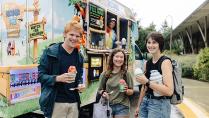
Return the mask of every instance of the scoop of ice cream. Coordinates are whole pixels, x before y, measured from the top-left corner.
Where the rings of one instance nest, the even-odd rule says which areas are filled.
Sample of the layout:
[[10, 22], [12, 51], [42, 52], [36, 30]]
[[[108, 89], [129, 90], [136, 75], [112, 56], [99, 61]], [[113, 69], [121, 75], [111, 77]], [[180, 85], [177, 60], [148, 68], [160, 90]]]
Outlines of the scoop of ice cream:
[[143, 75], [143, 72], [141, 68], [136, 68], [134, 72], [135, 76], [139, 76]]
[[125, 82], [125, 80], [124, 79], [120, 79], [119, 82], [120, 84], [124, 84]]
[[70, 66], [68, 69], [68, 73], [77, 73], [76, 67], [74, 66]]

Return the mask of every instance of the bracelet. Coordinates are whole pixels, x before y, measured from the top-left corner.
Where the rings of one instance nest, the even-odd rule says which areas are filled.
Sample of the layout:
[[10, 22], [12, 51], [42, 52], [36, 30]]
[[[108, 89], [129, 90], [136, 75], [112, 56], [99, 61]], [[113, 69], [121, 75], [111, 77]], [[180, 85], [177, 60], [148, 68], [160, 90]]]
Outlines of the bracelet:
[[150, 85], [150, 80], [148, 80], [149, 81], [145, 84], [148, 88]]

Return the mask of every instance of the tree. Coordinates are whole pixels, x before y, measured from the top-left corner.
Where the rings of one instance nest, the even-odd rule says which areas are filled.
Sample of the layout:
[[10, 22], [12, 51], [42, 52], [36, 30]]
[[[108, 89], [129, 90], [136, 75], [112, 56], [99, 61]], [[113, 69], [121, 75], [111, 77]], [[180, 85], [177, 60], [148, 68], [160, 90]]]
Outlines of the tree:
[[142, 52], [145, 52], [146, 51], [146, 47], [145, 42], [146, 44], [145, 40], [148, 33], [147, 32], [144, 28], [141, 27], [139, 30], [139, 38], [136, 42], [136, 43]]
[[153, 22], [146, 28], [145, 28], [148, 33], [155, 31], [156, 31], [156, 26]]
[[169, 50], [170, 46], [169, 48], [170, 38], [171, 30], [172, 30], [170, 26], [169, 28], [167, 21], [165, 20], [161, 26], [160, 32], [161, 32], [163, 36], [165, 41], [164, 42], [164, 48]]
[[146, 46], [146, 39], [147, 35], [151, 32], [156, 31], [156, 25], [152, 22], [148, 27], [144, 28], [141, 26], [140, 25], [140, 20], [139, 22], [139, 38], [136, 42], [137, 46], [138, 45], [142, 52], [146, 52], [147, 51]]

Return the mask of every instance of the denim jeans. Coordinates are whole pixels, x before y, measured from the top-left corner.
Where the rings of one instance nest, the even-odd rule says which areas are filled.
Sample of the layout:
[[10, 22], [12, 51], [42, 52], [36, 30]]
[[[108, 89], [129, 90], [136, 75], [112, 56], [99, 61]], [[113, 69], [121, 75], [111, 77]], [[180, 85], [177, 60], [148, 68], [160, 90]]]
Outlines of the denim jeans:
[[114, 105], [110, 105], [110, 106], [112, 110], [112, 116], [129, 116], [130, 111], [128, 106], [127, 106], [120, 104], [112, 104]]
[[151, 99], [146, 96], [143, 99], [143, 100], [140, 106], [139, 117], [142, 118], [170, 118], [171, 108], [170, 99]]

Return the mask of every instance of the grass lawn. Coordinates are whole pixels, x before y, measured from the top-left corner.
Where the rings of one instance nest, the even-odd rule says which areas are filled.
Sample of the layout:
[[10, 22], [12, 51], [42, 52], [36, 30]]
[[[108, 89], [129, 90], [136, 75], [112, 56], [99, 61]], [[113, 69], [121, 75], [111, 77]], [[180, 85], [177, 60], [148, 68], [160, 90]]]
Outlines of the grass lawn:
[[189, 54], [185, 55], [170, 55], [168, 56], [176, 60], [182, 64], [183, 63], [187, 65], [194, 65], [196, 61], [197, 57], [197, 55], [195, 54]]

